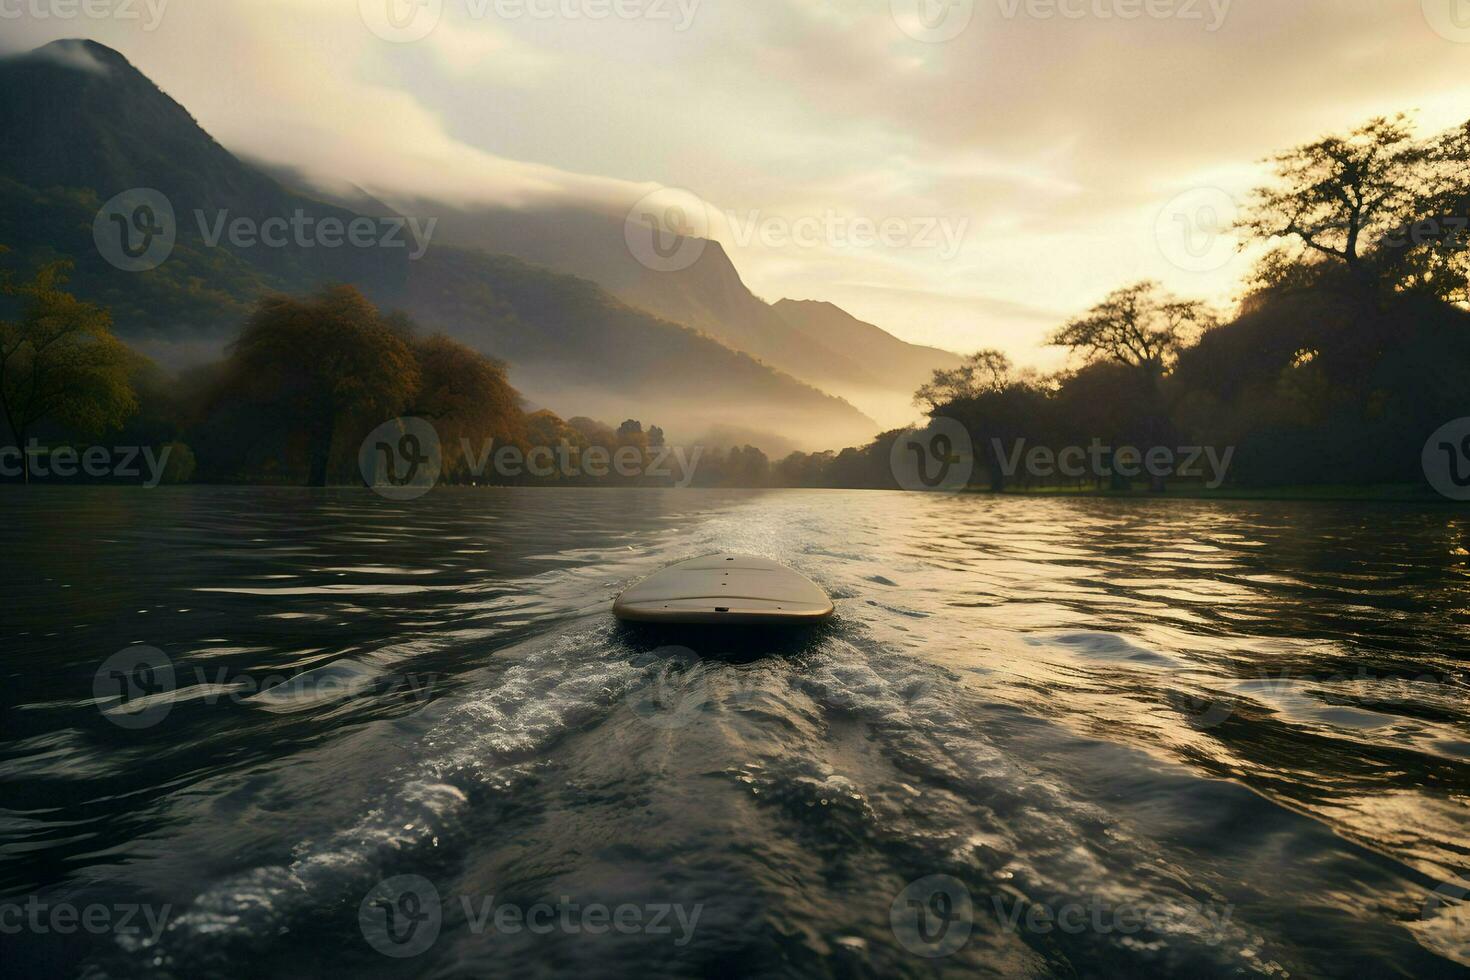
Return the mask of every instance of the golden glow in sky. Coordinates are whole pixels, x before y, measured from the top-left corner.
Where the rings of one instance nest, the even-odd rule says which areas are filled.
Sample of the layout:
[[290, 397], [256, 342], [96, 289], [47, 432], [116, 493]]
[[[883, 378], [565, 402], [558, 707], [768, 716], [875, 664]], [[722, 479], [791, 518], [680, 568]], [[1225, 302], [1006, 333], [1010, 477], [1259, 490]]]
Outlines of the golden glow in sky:
[[88, 36], [116, 48], [190, 110], [229, 149], [391, 195], [411, 192], [533, 206], [570, 200], [617, 212], [659, 185], [686, 190], [707, 204], [712, 227], [752, 289], [764, 298], [826, 299], [907, 339], [963, 350], [1000, 346], [1025, 363], [1052, 365], [1058, 355], [1036, 346], [1043, 333], [1126, 281], [1157, 277], [1179, 293], [1227, 303], [1251, 261], [1209, 234], [1259, 177], [1261, 157], [1381, 113], [1414, 110], [1425, 131], [1470, 118], [1470, 26], [1457, 26], [1454, 0], [704, 0], [262, 0], [198, 3], [153, 1], [158, 18], [70, 20], [25, 18], [7, 24], [5, 48], [25, 49], [59, 37]]

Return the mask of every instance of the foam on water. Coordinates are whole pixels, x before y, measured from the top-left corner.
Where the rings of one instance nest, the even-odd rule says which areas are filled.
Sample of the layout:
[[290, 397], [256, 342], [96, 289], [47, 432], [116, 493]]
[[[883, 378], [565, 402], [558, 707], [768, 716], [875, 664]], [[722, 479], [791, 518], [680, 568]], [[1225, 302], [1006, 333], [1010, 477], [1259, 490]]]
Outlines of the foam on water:
[[[386, 774], [376, 802], [358, 822], [323, 839], [302, 841], [287, 864], [248, 869], [205, 890], [170, 923], [154, 951], [139, 941], [130, 945], [148, 953], [152, 965], [180, 969], [226, 961], [243, 946], [271, 942], [298, 922], [366, 891], [372, 884], [437, 848], [454, 848], [467, 810], [514, 791], [531, 771], [516, 763], [536, 756], [569, 731], [606, 714], [641, 672], [610, 654], [606, 627], [532, 641], [500, 653], [515, 662], [485, 689], [436, 700], [414, 715], [375, 724], [396, 730], [395, 739], [412, 739], [414, 764]], [[288, 703], [295, 693], [276, 699], [275, 704]]]
[[[0, 748], [9, 787], [0, 869], [42, 895], [142, 897], [177, 909], [160, 939], [85, 956], [98, 975], [227, 975], [251, 969], [391, 971], [358, 932], [357, 905], [382, 878], [422, 874], [452, 895], [684, 901], [705, 906], [700, 930], [686, 948], [635, 936], [604, 942], [479, 936], [451, 916], [436, 947], [405, 972], [696, 975], [740, 964], [754, 972], [921, 975], [932, 965], [907, 951], [890, 924], [891, 906], [910, 884], [940, 874], [961, 882], [974, 902], [974, 937], [941, 966], [959, 975], [1339, 975], [1367, 962], [1407, 976], [1450, 975], [1463, 960], [1466, 811], [1452, 788], [1465, 785], [1470, 728], [1455, 649], [1468, 582], [1459, 557], [1433, 568], [1445, 515], [1393, 512], [1366, 526], [1358, 513], [1316, 508], [957, 498], [878, 494], [506, 494], [432, 496], [410, 508], [369, 500], [305, 499], [280, 514], [225, 493], [183, 515], [170, 511], [94, 535], [112, 543], [85, 565], [57, 555], [51, 580], [17, 587], [77, 630], [29, 621], [12, 717], [24, 729]], [[839, 606], [836, 622], [802, 640], [765, 649], [676, 650], [612, 625], [606, 607], [625, 584], [674, 560], [726, 549], [778, 559], [823, 585]], [[88, 692], [99, 660], [133, 641], [168, 651], [183, 682], [158, 727], [121, 735]], [[1033, 912], [1148, 909], [1146, 930], [1035, 929]], [[248, 698], [229, 693], [266, 677], [289, 678]]]

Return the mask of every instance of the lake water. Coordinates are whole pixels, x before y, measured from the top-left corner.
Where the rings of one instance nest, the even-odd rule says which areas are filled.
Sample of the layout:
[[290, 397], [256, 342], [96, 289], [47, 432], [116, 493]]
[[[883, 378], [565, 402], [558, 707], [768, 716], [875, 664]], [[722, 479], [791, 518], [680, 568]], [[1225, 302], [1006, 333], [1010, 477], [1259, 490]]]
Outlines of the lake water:
[[[9, 975], [678, 976], [1465, 976], [1470, 962], [1470, 824], [1470, 516], [1461, 509], [1294, 503], [1008, 499], [866, 492], [447, 491], [400, 503], [362, 493], [188, 488], [141, 491], [7, 488], [4, 493], [3, 732], [0, 743], [0, 925]], [[608, 609], [618, 590], [668, 561], [723, 549], [786, 561], [827, 588], [838, 609], [830, 625], [786, 640], [654, 635], [617, 628]]]

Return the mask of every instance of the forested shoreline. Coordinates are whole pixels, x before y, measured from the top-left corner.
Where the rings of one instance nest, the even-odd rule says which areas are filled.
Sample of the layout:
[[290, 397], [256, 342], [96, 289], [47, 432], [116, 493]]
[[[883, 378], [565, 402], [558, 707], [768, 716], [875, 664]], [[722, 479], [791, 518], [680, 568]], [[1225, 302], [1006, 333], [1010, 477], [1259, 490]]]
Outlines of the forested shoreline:
[[[1071, 447], [1195, 447], [1229, 452], [1230, 470], [1211, 489], [1422, 484], [1421, 452], [1429, 433], [1470, 413], [1470, 124], [1421, 140], [1400, 117], [1375, 119], [1347, 134], [1323, 138], [1274, 157], [1274, 178], [1257, 190], [1236, 228], [1247, 244], [1270, 244], [1231, 315], [1147, 281], [1126, 285], [1054, 331], [1047, 342], [1072, 352], [1070, 367], [1051, 375], [1018, 368], [999, 350], [981, 350], [955, 370], [938, 371], [914, 398], [924, 415], [961, 424], [974, 450], [974, 490], [1131, 492], [1135, 479], [1018, 468], [1016, 446], [1062, 455]], [[757, 446], [716, 446], [670, 447], [659, 425], [628, 419], [618, 426], [526, 408], [503, 363], [442, 335], [427, 334], [404, 315], [378, 310], [352, 286], [334, 286], [312, 296], [271, 296], [258, 302], [223, 360], [175, 376], [164, 373], [112, 334], [108, 310], [67, 292], [65, 259], [28, 271], [7, 267], [0, 282], [0, 403], [9, 432], [10, 483], [46, 472], [50, 481], [117, 482], [115, 471], [94, 479], [78, 461], [97, 445], [148, 447], [157, 464], [154, 481], [328, 486], [362, 484], [361, 449], [365, 436], [395, 417], [427, 420], [436, 435], [443, 484], [894, 488], [893, 451], [902, 431], [882, 433], [866, 446], [771, 459]], [[1206, 486], [1192, 475], [1168, 470], [1139, 477], [1149, 491]], [[524, 460], [544, 448], [551, 467], [498, 466], [497, 448]]]

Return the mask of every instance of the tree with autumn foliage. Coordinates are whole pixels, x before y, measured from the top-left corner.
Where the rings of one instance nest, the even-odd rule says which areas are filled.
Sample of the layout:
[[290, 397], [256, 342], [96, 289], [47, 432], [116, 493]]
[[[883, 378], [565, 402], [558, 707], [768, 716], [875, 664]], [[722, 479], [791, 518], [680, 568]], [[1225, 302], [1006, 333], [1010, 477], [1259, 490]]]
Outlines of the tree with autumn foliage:
[[440, 439], [444, 472], [458, 479], [468, 478], [469, 462], [465, 457], [466, 444], [473, 455], [483, 453], [493, 447], [524, 442], [526, 428], [519, 392], [510, 384], [505, 364], [440, 334], [412, 342], [412, 351], [419, 369], [419, 384], [404, 413], [431, 421]]
[[8, 270], [0, 276], [0, 296], [5, 302], [4, 314], [16, 313], [14, 318], [0, 318], [0, 409], [20, 454], [25, 481], [29, 482], [30, 462], [27, 439], [38, 423], [48, 421], [91, 434], [119, 427], [137, 410], [138, 402], [130, 377], [143, 360], [112, 334], [110, 314], [103, 308], [81, 300], [64, 289], [71, 262], [59, 261], [42, 266], [29, 281], [17, 281]]
[[519, 392], [510, 384], [505, 364], [441, 334], [421, 337], [414, 321], [399, 313], [383, 314], [354, 287], [337, 285], [309, 299], [275, 295], [262, 300], [233, 346], [208, 397], [206, 450], [214, 477], [280, 480], [298, 473], [304, 456], [307, 484], [320, 487], [355, 472], [353, 451], [365, 434], [384, 422], [400, 416], [420, 417], [433, 425], [438, 436], [446, 479], [461, 481], [471, 477], [465, 446], [478, 458], [488, 447], [524, 443], [526, 422]]
[[276, 295], [262, 299], [232, 347], [215, 403], [248, 410], [251, 426], [287, 435], [287, 441], [306, 454], [309, 486], [326, 486], [339, 435], [397, 415], [420, 388], [422, 373], [403, 324], [388, 321], [355, 288], [337, 285], [308, 300]]

